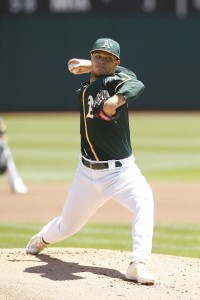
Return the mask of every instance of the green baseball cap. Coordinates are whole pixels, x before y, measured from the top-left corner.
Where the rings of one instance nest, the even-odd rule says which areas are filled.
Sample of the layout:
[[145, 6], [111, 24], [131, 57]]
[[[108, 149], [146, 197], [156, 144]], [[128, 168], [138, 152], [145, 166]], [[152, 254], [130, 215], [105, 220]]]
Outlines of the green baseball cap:
[[120, 58], [120, 45], [115, 41], [111, 39], [107, 38], [99, 38], [95, 43], [92, 50], [89, 52], [92, 53], [96, 51], [103, 51], [109, 53], [113, 55], [118, 59]]

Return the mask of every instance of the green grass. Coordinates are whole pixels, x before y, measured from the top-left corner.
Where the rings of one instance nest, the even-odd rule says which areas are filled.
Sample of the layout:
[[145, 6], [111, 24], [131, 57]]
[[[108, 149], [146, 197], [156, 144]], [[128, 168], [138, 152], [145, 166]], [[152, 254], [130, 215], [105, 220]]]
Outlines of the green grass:
[[[51, 247], [66, 247], [107, 249], [131, 251], [132, 247], [131, 232], [131, 225], [123, 224], [87, 224], [81, 231], [69, 238], [63, 241], [50, 246]], [[200, 258], [200, 224], [193, 225], [191, 224], [164, 224], [155, 226], [153, 244], [153, 253], [167, 254]], [[0, 224], [1, 237], [0, 242], [0, 248], [24, 248], [31, 236], [38, 232], [44, 224]]]
[[[9, 143], [18, 167], [26, 182], [71, 182], [78, 161], [80, 144], [79, 131], [79, 113], [61, 113], [49, 114], [45, 113], [35, 114], [13, 114], [6, 113], [2, 114], [7, 125], [9, 136]], [[144, 113], [136, 112], [130, 114], [131, 137], [134, 156], [139, 167], [148, 180], [200, 180], [200, 113]]]
[[133, 114], [131, 119], [131, 123], [133, 147], [137, 163], [145, 175], [151, 180], [200, 180], [200, 113], [186, 113], [164, 113], [136, 114], [135, 119]]

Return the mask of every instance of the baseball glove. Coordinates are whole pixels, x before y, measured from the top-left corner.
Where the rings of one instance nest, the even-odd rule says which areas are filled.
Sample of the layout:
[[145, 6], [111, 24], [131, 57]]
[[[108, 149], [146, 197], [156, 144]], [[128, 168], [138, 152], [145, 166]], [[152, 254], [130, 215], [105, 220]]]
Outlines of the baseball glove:
[[0, 142], [0, 174], [2, 174], [6, 172], [7, 168], [7, 162], [4, 152], [4, 148], [3, 143]]
[[104, 102], [105, 104], [106, 100], [110, 98], [110, 96], [107, 90], [101, 90], [97, 95], [95, 98], [93, 106], [93, 115], [97, 118], [104, 119], [102, 120], [109, 121], [113, 121], [119, 118], [119, 111], [117, 111], [114, 115], [110, 116], [107, 115], [103, 110]]

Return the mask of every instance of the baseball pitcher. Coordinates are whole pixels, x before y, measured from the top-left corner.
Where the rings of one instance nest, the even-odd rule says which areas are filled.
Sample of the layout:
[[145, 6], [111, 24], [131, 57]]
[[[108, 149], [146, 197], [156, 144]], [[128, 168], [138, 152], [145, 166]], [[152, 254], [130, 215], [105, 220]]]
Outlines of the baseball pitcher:
[[[26, 248], [26, 253], [37, 254], [41, 251], [50, 243], [55, 243], [72, 235], [81, 229], [95, 212], [110, 199], [114, 199], [132, 212], [132, 234], [133, 246], [130, 263], [125, 278], [141, 283], [154, 284], [155, 279], [149, 272], [146, 264], [151, 254], [153, 229], [153, 216], [154, 206], [151, 188], [135, 163], [131, 145], [128, 112], [128, 103], [134, 100], [144, 91], [144, 86], [132, 71], [119, 66], [120, 60], [120, 45], [115, 41], [108, 38], [100, 38], [95, 43], [90, 53], [92, 61], [73, 59], [69, 61], [69, 68], [72, 73], [80, 74], [90, 72], [90, 80], [83, 83], [77, 93], [80, 104], [80, 120], [81, 150], [80, 159], [73, 182], [67, 197], [62, 213], [42, 228], [42, 230], [30, 240]], [[76, 65], [70, 66], [73, 62]]]

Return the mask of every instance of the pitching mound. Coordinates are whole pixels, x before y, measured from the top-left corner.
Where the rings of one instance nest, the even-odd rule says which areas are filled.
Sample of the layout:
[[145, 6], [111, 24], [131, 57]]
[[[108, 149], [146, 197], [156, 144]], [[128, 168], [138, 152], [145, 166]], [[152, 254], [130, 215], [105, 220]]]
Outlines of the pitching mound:
[[147, 300], [166, 299], [185, 299], [195, 300], [199, 299], [200, 281], [200, 260], [198, 259], [159, 255], [153, 254], [149, 264], [149, 268], [156, 277], [156, 284], [153, 286], [140, 285], [126, 280], [124, 275], [128, 266], [129, 256], [128, 252], [106, 250], [61, 248], [49, 248], [42, 254], [35, 256], [25, 254], [24, 249], [2, 249], [0, 252], [0, 299], [5, 300], [14, 300], [18, 299], [29, 300], [64, 300], [68, 299], [75, 300], [97, 300], [107, 299], [111, 300], [122, 299], [143, 299]]

